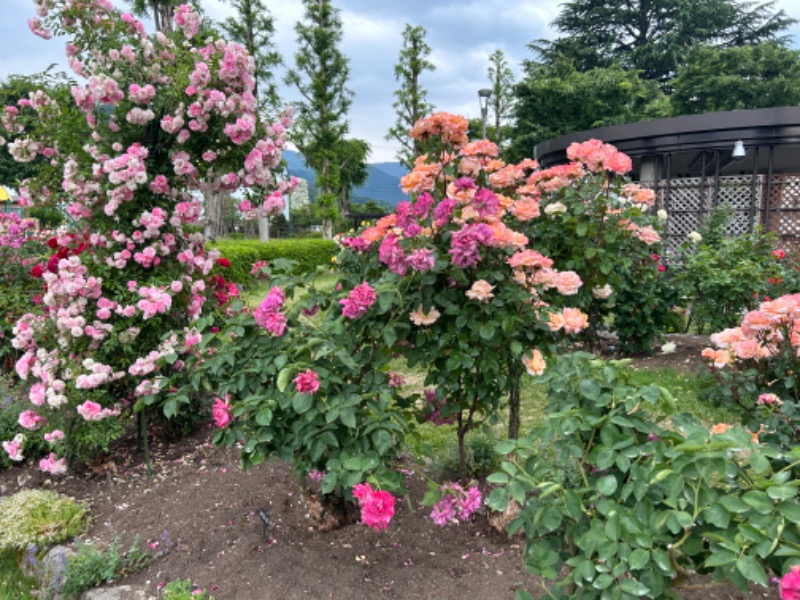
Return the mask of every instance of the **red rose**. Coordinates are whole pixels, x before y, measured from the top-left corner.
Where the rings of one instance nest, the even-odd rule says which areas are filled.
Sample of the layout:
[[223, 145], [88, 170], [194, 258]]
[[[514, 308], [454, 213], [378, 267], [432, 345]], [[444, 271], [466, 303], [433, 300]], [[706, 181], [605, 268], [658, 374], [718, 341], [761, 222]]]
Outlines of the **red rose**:
[[56, 237], [53, 237], [48, 240], [47, 245], [52, 249], [57, 249], [59, 245]]
[[35, 278], [41, 278], [43, 275], [44, 269], [42, 265], [40, 264], [35, 264], [30, 270], [30, 275]]
[[224, 268], [229, 268], [231, 264], [229, 260], [223, 257], [219, 258], [216, 262], [217, 265]]

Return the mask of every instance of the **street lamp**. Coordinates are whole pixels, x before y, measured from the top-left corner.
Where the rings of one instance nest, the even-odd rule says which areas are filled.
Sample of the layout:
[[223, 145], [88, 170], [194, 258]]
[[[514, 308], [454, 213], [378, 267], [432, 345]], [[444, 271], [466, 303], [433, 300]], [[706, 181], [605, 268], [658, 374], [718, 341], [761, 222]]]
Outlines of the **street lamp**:
[[482, 139], [486, 139], [486, 125], [488, 113], [489, 102], [492, 92], [490, 89], [478, 89], [479, 102], [481, 110], [482, 126]]

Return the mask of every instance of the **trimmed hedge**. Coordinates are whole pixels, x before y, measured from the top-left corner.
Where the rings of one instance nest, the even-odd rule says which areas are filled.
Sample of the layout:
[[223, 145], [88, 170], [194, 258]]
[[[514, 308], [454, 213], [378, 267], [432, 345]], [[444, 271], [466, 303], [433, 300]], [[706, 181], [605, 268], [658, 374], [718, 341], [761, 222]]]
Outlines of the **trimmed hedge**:
[[297, 263], [296, 272], [305, 273], [313, 271], [320, 265], [327, 266], [331, 265], [331, 260], [338, 251], [335, 243], [331, 240], [315, 239], [285, 239], [262, 242], [255, 240], [235, 240], [223, 239], [208, 245], [219, 250], [222, 256], [231, 262], [230, 273], [225, 278], [244, 286], [252, 285], [256, 280], [250, 273], [253, 263], [262, 260], [271, 262], [279, 258], [291, 260]]

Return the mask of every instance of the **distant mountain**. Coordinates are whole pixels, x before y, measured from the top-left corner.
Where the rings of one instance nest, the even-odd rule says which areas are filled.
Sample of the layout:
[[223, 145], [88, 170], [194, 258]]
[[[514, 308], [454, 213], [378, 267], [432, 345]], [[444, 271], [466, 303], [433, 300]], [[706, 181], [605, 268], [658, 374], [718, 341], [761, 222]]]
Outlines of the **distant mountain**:
[[[373, 200], [378, 203], [392, 208], [406, 198], [399, 187], [400, 179], [409, 171], [399, 163], [386, 163], [368, 164], [369, 175], [364, 185], [353, 189], [351, 196], [352, 202], [363, 202], [367, 200]], [[307, 180], [313, 197], [315, 178], [314, 171], [307, 166], [302, 156], [298, 152], [287, 150], [283, 152], [289, 174]]]

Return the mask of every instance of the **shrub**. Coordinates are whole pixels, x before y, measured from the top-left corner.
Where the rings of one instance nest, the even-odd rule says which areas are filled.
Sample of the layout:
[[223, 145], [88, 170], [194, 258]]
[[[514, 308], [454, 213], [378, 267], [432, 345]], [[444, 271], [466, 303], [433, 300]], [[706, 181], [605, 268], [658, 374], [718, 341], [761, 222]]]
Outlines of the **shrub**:
[[61, 592], [69, 597], [76, 597], [88, 590], [92, 589], [126, 575], [136, 572], [145, 566], [154, 557], [146, 551], [141, 551], [139, 536], [136, 536], [129, 550], [123, 554], [120, 550], [120, 543], [117, 538], [107, 549], [102, 549], [92, 544], [86, 544], [80, 541], [76, 542], [76, 554], [69, 559], [64, 576], [64, 582]]
[[[709, 429], [684, 416], [675, 417], [669, 430], [657, 424], [676, 409], [673, 398], [663, 387], [634, 385], [624, 362], [605, 362], [585, 353], [561, 357], [542, 378], [548, 386], [548, 403], [543, 424], [522, 440], [499, 443], [498, 450], [506, 457], [499, 471], [488, 478], [500, 486], [491, 493], [490, 506], [503, 511], [512, 498], [521, 506], [519, 516], [509, 525], [509, 534], [523, 531], [526, 539], [525, 560], [529, 571], [553, 582], [547, 597], [632, 599], [637, 597], [680, 598], [674, 591], [694, 572], [713, 574], [714, 581], [728, 581], [746, 592], [749, 582], [769, 585], [769, 571], [780, 575], [798, 560], [800, 505], [797, 494], [800, 448], [784, 454], [772, 446], [758, 446], [750, 432], [721, 423]], [[557, 455], [543, 460], [538, 449], [548, 445]], [[518, 592], [517, 599], [530, 599], [528, 592]]]
[[193, 585], [191, 581], [187, 579], [175, 580], [166, 584], [162, 590], [162, 600], [213, 600], [213, 597], [207, 595], [205, 591]]
[[713, 210], [708, 218], [707, 227], [701, 228], [702, 240], [698, 245], [690, 241], [683, 243], [675, 259], [676, 267], [671, 282], [680, 291], [689, 310], [689, 325], [693, 323], [700, 333], [715, 331], [734, 326], [739, 322], [744, 312], [755, 307], [761, 297], [771, 289], [772, 282], [783, 277], [783, 269], [773, 254], [774, 242], [772, 235], [757, 230], [753, 233], [729, 237], [724, 236], [724, 228], [732, 216], [729, 207], [722, 205]]
[[35, 490], [24, 490], [15, 494], [0, 498], [0, 549], [13, 548], [17, 550], [26, 550], [30, 544], [40, 547], [61, 542], [83, 532], [88, 525], [87, 506], [69, 497], [51, 491]]
[[706, 395], [719, 402], [736, 405], [743, 409], [748, 427], [753, 431], [763, 431], [763, 438], [788, 448], [800, 441], [800, 358], [797, 351], [800, 346], [800, 295], [786, 295], [773, 300], [761, 302], [757, 309], [746, 313], [739, 327], [726, 329], [711, 336], [711, 340], [718, 350], [710, 348], [703, 351], [716, 384], [706, 389]]
[[220, 251], [221, 255], [230, 261], [230, 279], [241, 285], [247, 286], [256, 282], [258, 278], [251, 273], [254, 263], [261, 261], [272, 262], [277, 259], [286, 259], [296, 262], [296, 273], [301, 274], [314, 271], [318, 266], [330, 266], [337, 249], [334, 241], [319, 239], [288, 239], [263, 242], [248, 240], [222, 240], [215, 243], [213, 247]]

